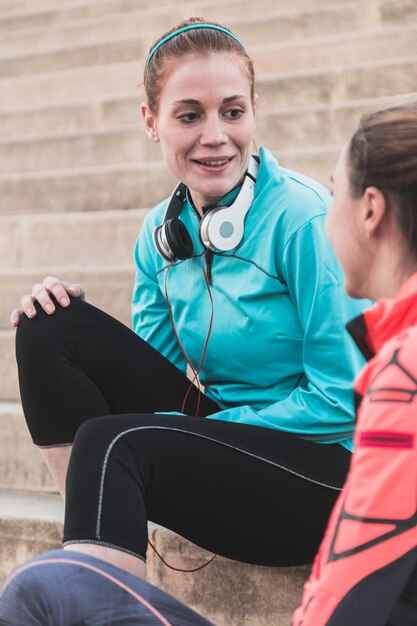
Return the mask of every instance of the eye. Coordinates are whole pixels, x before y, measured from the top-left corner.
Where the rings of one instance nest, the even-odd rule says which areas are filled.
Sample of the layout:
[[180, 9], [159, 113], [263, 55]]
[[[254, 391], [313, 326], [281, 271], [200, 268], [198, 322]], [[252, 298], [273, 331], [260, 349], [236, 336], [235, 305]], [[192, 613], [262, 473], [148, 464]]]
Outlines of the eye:
[[236, 120], [240, 118], [243, 114], [245, 112], [241, 109], [236, 108], [232, 109], [231, 109], [225, 113], [226, 117], [232, 120]]
[[198, 114], [194, 112], [189, 112], [191, 113], [181, 114], [178, 118], [181, 123], [188, 124], [186, 123], [191, 123], [195, 121], [199, 118]]

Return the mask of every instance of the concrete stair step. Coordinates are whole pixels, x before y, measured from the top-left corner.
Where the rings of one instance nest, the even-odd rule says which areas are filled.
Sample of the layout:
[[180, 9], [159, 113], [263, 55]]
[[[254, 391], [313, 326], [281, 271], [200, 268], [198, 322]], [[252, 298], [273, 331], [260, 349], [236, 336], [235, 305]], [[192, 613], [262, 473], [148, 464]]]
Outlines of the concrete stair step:
[[[40, 53], [52, 48], [66, 45], [77, 46], [101, 42], [106, 43], [117, 37], [136, 37], [144, 55], [152, 40], [171, 27], [175, 22], [188, 17], [191, 9], [193, 15], [203, 15], [207, 18], [220, 22], [226, 19], [228, 27], [240, 34], [247, 45], [263, 41], [277, 41], [294, 37], [302, 37], [342, 31], [359, 29], [366, 18], [369, 28], [375, 19], [375, 26], [381, 23], [379, 16], [380, 2], [371, 2], [365, 7], [350, 1], [340, 4], [321, 5], [314, 7], [279, 10], [271, 0], [261, 0], [255, 3], [249, 0], [230, 0], [226, 3], [222, 0], [202, 1], [204, 2], [183, 3], [119, 14], [104, 17], [61, 24], [49, 29], [41, 28], [33, 28], [18, 32], [10, 31], [3, 34], [0, 44], [0, 54]], [[409, 20], [409, 14], [404, 10], [404, 19]]]
[[4, 582], [6, 577], [14, 567], [29, 558], [41, 552], [59, 547], [62, 537], [63, 504], [61, 498], [57, 496], [42, 494], [28, 494], [4, 491], [0, 493], [0, 587]]
[[0, 401], [15, 401], [20, 399], [18, 386], [17, 367], [15, 359], [15, 334], [14, 330], [0, 330]]
[[[166, 590], [206, 616], [218, 626], [241, 626], [246, 623], [252, 626], [286, 626], [290, 623], [292, 610], [299, 604], [303, 585], [309, 574], [309, 566], [286, 568], [269, 568], [243, 564], [218, 557], [209, 565], [200, 571], [190, 574], [170, 570], [162, 563], [153, 551], [148, 549], [147, 576], [148, 581]], [[0, 584], [14, 566], [44, 550], [59, 548], [62, 532], [63, 508], [59, 496], [39, 494], [22, 494], [10, 492], [0, 492], [0, 511], [4, 511], [0, 517], [0, 553], [1, 557]], [[171, 532], [150, 523], [149, 538], [170, 564], [186, 569], [191, 569], [207, 561], [211, 555]]]
[[[300, 603], [303, 587], [310, 573], [310, 566], [282, 568], [272, 568], [249, 565], [217, 557], [210, 565], [199, 571], [192, 574], [169, 570], [152, 551], [148, 548], [148, 580], [172, 594], [210, 619], [217, 626], [272, 626], [289, 626], [292, 613]], [[212, 555], [165, 529], [151, 526], [150, 539], [157, 549], [171, 565], [186, 569], [192, 569], [206, 562]]]
[[32, 268], [54, 266], [64, 266], [71, 262], [80, 266], [95, 265], [114, 265], [131, 264], [133, 260], [133, 248], [147, 211], [146, 209], [134, 209], [127, 211], [101, 211], [82, 213], [5, 216], [0, 217], [0, 268]]
[[[46, 10], [57, 9], [57, 0], [37, 0], [35, 5], [32, 0], [19, 0], [18, 5], [15, 0], [0, 0], [0, 10], [3, 20], [5, 16], [24, 13], [31, 13], [35, 15]], [[79, 3], [79, 0], [62, 0], [59, 4], [68, 6]]]
[[275, 109], [264, 110], [261, 103], [258, 111], [256, 125], [256, 140], [259, 145], [269, 145], [279, 146], [279, 153], [311, 146], [332, 146], [346, 142], [357, 127], [361, 116], [365, 113], [388, 107], [417, 101], [417, 91], [409, 94], [404, 94], [388, 97], [354, 100], [305, 106], [276, 111]]
[[[37, 6], [30, 0], [25, 0], [19, 10], [11, 11], [17, 5], [8, 0], [0, 20], [0, 32], [16, 31], [44, 27], [56, 27], [67, 22], [101, 18], [105, 16], [119, 15], [123, 13], [132, 13], [138, 11], [138, 0], [97, 0], [93, 2], [78, 1], [61, 3], [51, 0], [37, 0]], [[286, 10], [288, 6], [287, 0], [259, 0], [254, 4], [261, 13], [268, 10]], [[324, 0], [293, 0], [291, 4], [293, 10], [319, 6], [324, 4]], [[189, 1], [189, 15], [199, 15], [198, 10], [202, 3]], [[153, 0], [140, 0], [140, 9], [156, 8]], [[175, 0], [159, 0], [158, 9], [176, 5]], [[337, 4], [346, 2], [346, 0], [331, 0], [331, 4]], [[233, 7], [232, 0], [228, 0], [232, 11], [238, 4], [237, 0]], [[405, 0], [396, 0], [402, 2]]]
[[[16, 402], [0, 402], [0, 447], [2, 451], [0, 458], [0, 490], [36, 492], [50, 492], [57, 491], [54, 483], [40, 455], [38, 448], [34, 446], [28, 431], [20, 403]], [[1, 505], [1, 494], [0, 497], [0, 519], [8, 508], [3, 509]]]
[[417, 23], [405, 25], [385, 27], [371, 32], [365, 30], [357, 32], [340, 33], [302, 39], [296, 39], [286, 42], [258, 44], [251, 49], [252, 56], [259, 75], [280, 72], [302, 70], [310, 68], [320, 68], [332, 66], [336, 63], [340, 65], [349, 65], [363, 60], [372, 61], [389, 60], [417, 54]]
[[103, 130], [96, 130], [80, 132], [69, 132], [12, 139], [0, 141], [0, 174], [15, 172], [24, 172], [72, 168], [76, 164], [79, 168], [97, 165], [109, 165], [117, 163], [154, 161], [160, 158], [160, 149], [159, 145], [146, 139], [145, 134], [137, 123]]
[[140, 101], [138, 92], [132, 92], [116, 94], [112, 96], [83, 98], [75, 101], [66, 101], [50, 104], [30, 105], [8, 108], [0, 108], [0, 134], [3, 140], [8, 137], [18, 135], [28, 136], [47, 133], [68, 132], [74, 132], [83, 129], [101, 128], [107, 126], [116, 126], [131, 123], [141, 124], [141, 120], [138, 105]]
[[151, 163], [130, 164], [85, 168], [76, 168], [69, 170], [56, 170], [45, 172], [0, 176], [0, 214], [49, 213], [126, 209], [153, 205], [171, 193], [176, 181], [165, 170], [159, 160]]
[[59, 102], [65, 100], [77, 100], [81, 93], [83, 98], [90, 98], [102, 94], [112, 94], [129, 91], [138, 93], [139, 99], [143, 92], [137, 87], [142, 80], [142, 68], [138, 61], [129, 63], [117, 63], [100, 66], [62, 71], [50, 72], [43, 74], [32, 75], [0, 79], [0, 101], [3, 108], [27, 102], [32, 105]]
[[[39, 27], [51, 27], [68, 22], [100, 17], [122, 12], [132, 12], [138, 9], [138, 0], [66, 0], [62, 2], [55, 0], [37, 0], [36, 4], [31, 0], [23, 0], [16, 9], [16, 2], [6, 1], [1, 13], [0, 26], [0, 32], [17, 31]], [[153, 0], [140, 0], [142, 9], [153, 5]], [[162, 6], [173, 2], [173, 0], [162, 0], [158, 3]]]
[[[99, 129], [88, 129], [69, 131], [14, 137], [0, 141], [0, 171], [19, 172], [71, 168], [76, 162], [78, 167], [109, 165], [119, 163], [133, 163], [158, 160], [161, 155], [159, 145], [149, 141], [142, 128], [141, 120], [133, 123]], [[417, 92], [394, 97], [343, 102], [339, 104], [324, 104], [306, 107], [298, 107], [279, 111], [275, 109], [263, 110], [263, 102], [258, 105], [256, 140], [260, 145], [278, 145], [284, 151], [292, 147], [335, 144], [346, 140], [357, 124], [360, 116], [363, 112], [395, 103], [417, 100]], [[125, 111], [128, 118], [137, 116], [137, 110], [130, 98], [120, 101], [120, 117]], [[27, 111], [26, 118], [29, 127], [33, 112]], [[86, 121], [88, 110], [87, 105], [82, 118]]]
[[[294, 40], [277, 42], [275, 34], [276, 26], [281, 21], [279, 13], [275, 19], [271, 16], [254, 22], [259, 38], [253, 45], [248, 45], [248, 52], [253, 57], [258, 74], [325, 66], [334, 64], [335, 58], [340, 63], [348, 64], [364, 58], [368, 60], [399, 57], [416, 53], [416, 35], [417, 27], [416, 23], [397, 26], [388, 26], [372, 32], [368, 30], [300, 38]], [[79, 46], [68, 45], [37, 53], [33, 52], [19, 55], [0, 55], [0, 77], [13, 77], [69, 70], [76, 68], [89, 67], [128, 62], [135, 64], [136, 69], [143, 67], [150, 40], [145, 41], [136, 35]], [[252, 26], [250, 17], [246, 24]], [[235, 32], [241, 32], [238, 27]]]
[[384, 22], [392, 24], [399, 23], [403, 23], [404, 20], [408, 19], [411, 21], [415, 21], [417, 17], [417, 4], [412, 0], [384, 0], [380, 8], [380, 19]]
[[417, 91], [417, 73], [415, 72], [416, 56], [409, 56], [396, 59], [387, 59], [375, 61], [364, 61], [346, 65], [336, 65], [331, 67], [302, 70], [263, 76], [257, 81], [257, 91], [260, 101], [266, 109], [273, 108], [277, 110], [291, 107], [304, 106], [308, 103], [313, 106], [320, 103], [335, 103], [339, 101], [385, 97]]

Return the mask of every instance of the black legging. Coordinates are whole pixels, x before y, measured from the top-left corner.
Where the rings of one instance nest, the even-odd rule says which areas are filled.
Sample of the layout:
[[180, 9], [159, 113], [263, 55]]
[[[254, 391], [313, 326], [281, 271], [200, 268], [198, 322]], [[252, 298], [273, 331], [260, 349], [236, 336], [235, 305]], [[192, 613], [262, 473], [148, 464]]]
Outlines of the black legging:
[[[116, 547], [145, 559], [148, 519], [171, 529], [210, 551], [236, 560], [267, 565], [292, 565], [311, 562], [323, 534], [327, 519], [347, 473], [351, 455], [340, 445], [316, 444], [276, 430], [197, 417], [153, 414], [157, 412], [179, 411], [190, 384], [185, 375], [124, 325], [84, 301], [72, 300], [70, 307], [48, 316], [37, 305], [38, 315], [32, 321], [22, 316], [17, 333], [17, 355], [23, 408], [35, 443], [40, 446], [64, 445], [75, 441], [68, 473], [64, 542], [88, 542]], [[200, 414], [204, 417], [219, 410], [216, 404], [203, 395]], [[198, 390], [193, 387], [185, 410], [192, 413], [197, 405]]]

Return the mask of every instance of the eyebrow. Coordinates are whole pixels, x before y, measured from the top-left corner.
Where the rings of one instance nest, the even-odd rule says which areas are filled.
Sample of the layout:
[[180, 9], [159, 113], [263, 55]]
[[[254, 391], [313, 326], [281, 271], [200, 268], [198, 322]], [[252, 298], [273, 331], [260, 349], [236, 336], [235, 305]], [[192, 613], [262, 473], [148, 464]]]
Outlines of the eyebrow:
[[[199, 105], [202, 103], [198, 100], [185, 98], [186, 99], [181, 99], [174, 102], [173, 104], [175, 105], [180, 104]], [[234, 95], [223, 99], [223, 103], [228, 103], [238, 99], [247, 99], [247, 96], [241, 95]]]

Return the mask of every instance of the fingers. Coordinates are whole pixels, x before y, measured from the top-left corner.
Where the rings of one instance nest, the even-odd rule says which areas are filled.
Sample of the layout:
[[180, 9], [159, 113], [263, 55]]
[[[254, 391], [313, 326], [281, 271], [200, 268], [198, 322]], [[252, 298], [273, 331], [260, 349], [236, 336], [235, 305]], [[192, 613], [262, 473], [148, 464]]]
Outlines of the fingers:
[[32, 289], [32, 296], [35, 296], [45, 311], [50, 314], [55, 311], [55, 306], [51, 299], [50, 294], [54, 296], [56, 300], [61, 306], [65, 307], [69, 306], [70, 301], [65, 284], [57, 278], [49, 276], [44, 279], [40, 285], [35, 285]]
[[[52, 314], [55, 310], [55, 305], [51, 298], [51, 296], [47, 289], [41, 284], [35, 284], [32, 288], [32, 293], [29, 295], [27, 294], [22, 297], [21, 304], [25, 314], [29, 317], [32, 317], [32, 309], [34, 309], [33, 304], [36, 300], [40, 304], [43, 310], [48, 314]], [[36, 316], [36, 310], [35, 313]]]
[[64, 285], [68, 294], [74, 297], [77, 297], [82, 299], [83, 301], [85, 298], [85, 293], [83, 289], [80, 284], [76, 283], [64, 283]]
[[20, 317], [23, 312], [23, 310], [19, 308], [12, 310], [10, 317], [10, 322], [13, 327], [17, 327], [19, 323]]
[[[36, 316], [35, 302], [39, 302], [43, 310], [50, 315], [54, 313], [56, 309], [56, 303], [65, 308], [70, 305], [70, 296], [85, 299], [85, 293], [81, 286], [77, 283], [66, 283], [53, 276], [48, 276], [41, 283], [37, 283], [33, 285], [31, 293], [23, 296], [21, 300], [21, 307], [15, 309], [11, 312], [10, 321], [11, 325], [15, 327], [18, 326], [21, 315], [25, 314], [28, 318], [32, 318]], [[52, 299], [52, 295], [55, 298], [56, 302]]]
[[24, 313], [30, 318], [34, 317], [36, 315], [36, 311], [34, 306], [34, 302], [35, 298], [30, 295], [27, 294], [22, 297], [21, 302], [21, 307], [22, 313]]

